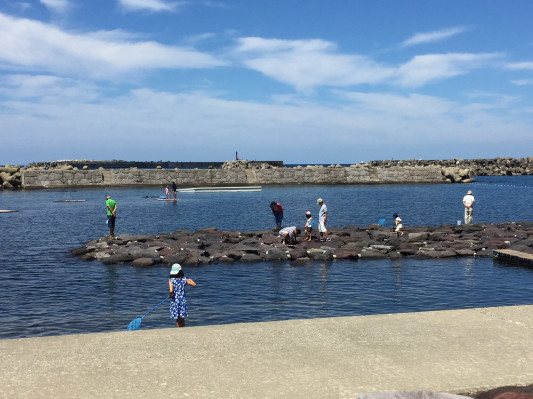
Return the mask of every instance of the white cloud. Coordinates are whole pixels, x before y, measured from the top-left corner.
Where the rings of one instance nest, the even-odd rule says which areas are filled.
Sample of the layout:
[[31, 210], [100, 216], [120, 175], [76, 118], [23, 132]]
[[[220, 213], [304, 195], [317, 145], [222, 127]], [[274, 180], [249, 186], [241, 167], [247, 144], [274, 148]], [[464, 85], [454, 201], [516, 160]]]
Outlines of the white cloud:
[[175, 11], [179, 5], [183, 4], [183, 2], [170, 2], [162, 0], [118, 0], [120, 4], [125, 10], [130, 11], [135, 11], [146, 10], [154, 12], [171, 11]]
[[431, 96], [417, 94], [413, 93], [406, 95], [401, 95], [389, 93], [375, 93], [349, 92], [342, 95], [356, 103], [358, 107], [362, 107], [368, 112], [379, 114], [393, 113], [397, 116], [420, 119], [425, 118], [445, 115], [454, 109], [454, 105], [451, 101]]
[[28, 99], [26, 100], [37, 99], [41, 102], [47, 103], [54, 102], [91, 101], [99, 97], [99, 91], [96, 86], [88, 82], [48, 75], [25, 75], [17, 74], [15, 75], [6, 75], [0, 76], [0, 96], [4, 96], [13, 100]]
[[41, 0], [39, 1], [49, 9], [53, 11], [62, 13], [63, 12], [67, 11], [70, 6], [69, 1], [67, 0]]
[[337, 48], [333, 43], [322, 40], [296, 40], [292, 41], [273, 39], [265, 39], [256, 37], [240, 38], [235, 52], [245, 66], [277, 80], [294, 86], [300, 90], [306, 90], [320, 85], [341, 86], [369, 83], [377, 83], [393, 76], [394, 72], [392, 68], [384, 67], [364, 56], [336, 54], [332, 52]]
[[504, 66], [508, 69], [513, 70], [533, 70], [533, 62], [518, 62], [516, 63], [508, 63]]
[[103, 32], [88, 33], [84, 34], [67, 32], [50, 25], [27, 19], [17, 19], [0, 14], [0, 35], [4, 43], [0, 48], [0, 68], [27, 71], [35, 71], [94, 79], [113, 79], [118, 80], [127, 79], [130, 74], [153, 69], [170, 68], [208, 68], [225, 64], [223, 62], [209, 55], [190, 49], [164, 45], [148, 41], [120, 40], [117, 33], [110, 33], [108, 37], [115, 36], [114, 40], [104, 38]]
[[519, 79], [517, 80], [512, 80], [511, 83], [517, 86], [520, 86], [533, 85], [533, 79]]
[[404, 41], [401, 45], [404, 47], [410, 46], [427, 43], [431, 43], [444, 40], [464, 32], [467, 29], [464, 27], [454, 27], [447, 29], [424, 33], [419, 33]]
[[419, 87], [440, 80], [468, 73], [474, 69], [490, 66], [503, 55], [495, 53], [477, 54], [466, 53], [432, 54], [416, 56], [405, 64], [397, 66], [389, 66], [381, 64], [365, 56], [353, 54], [338, 54], [333, 43], [322, 40], [293, 40], [265, 39], [256, 37], [240, 38], [235, 49], [235, 53], [242, 64], [251, 69], [258, 71], [271, 78], [305, 91], [317, 86], [334, 86], [339, 87], [364, 84], [389, 84], [407, 87]]
[[474, 69], [490, 66], [503, 55], [496, 53], [475, 54], [465, 53], [450, 53], [448, 54], [432, 54], [416, 56], [411, 60], [398, 68], [398, 81], [400, 85], [410, 87], [419, 87], [432, 82], [468, 73]]

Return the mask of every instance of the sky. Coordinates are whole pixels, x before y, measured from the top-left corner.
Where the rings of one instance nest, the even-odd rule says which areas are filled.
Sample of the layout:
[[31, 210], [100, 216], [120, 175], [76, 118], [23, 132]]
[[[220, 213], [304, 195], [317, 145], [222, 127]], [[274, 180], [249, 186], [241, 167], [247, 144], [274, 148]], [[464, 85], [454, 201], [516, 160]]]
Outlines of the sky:
[[358, 163], [373, 160], [520, 157], [533, 156], [533, 0], [185, 0], [0, 0], [0, 165], [72, 159], [145, 161], [224, 161], [238, 158], [258, 161], [279, 160], [288, 163]]

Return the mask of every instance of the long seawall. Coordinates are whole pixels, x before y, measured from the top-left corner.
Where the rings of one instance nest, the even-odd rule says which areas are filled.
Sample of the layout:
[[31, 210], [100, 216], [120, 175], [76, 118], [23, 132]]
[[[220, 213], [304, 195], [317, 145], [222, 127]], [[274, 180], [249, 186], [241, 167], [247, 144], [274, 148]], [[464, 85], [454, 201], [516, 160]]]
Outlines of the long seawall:
[[92, 187], [119, 186], [159, 186], [174, 183], [181, 187], [188, 186], [233, 186], [287, 184], [370, 184], [393, 183], [441, 183], [445, 181], [442, 168], [438, 166], [414, 166], [372, 167], [365, 164], [346, 167], [332, 167], [314, 166], [287, 168], [287, 167], [258, 169], [233, 168], [229, 169], [141, 169], [134, 168], [120, 169], [79, 170], [75, 168], [39, 169], [21, 169], [22, 188], [28, 189], [45, 188]]
[[[333, 165], [328, 166], [318, 165], [284, 167], [282, 161], [263, 162], [242, 160], [224, 162], [220, 167], [209, 164], [207, 168], [192, 169], [188, 167], [182, 168], [170, 168], [169, 165], [182, 164], [175, 162], [153, 162], [148, 164], [151, 168], [140, 167], [148, 163], [139, 163], [139, 167], [124, 167], [126, 165], [138, 165], [134, 162], [116, 161], [61, 161], [31, 164], [25, 167], [6, 165], [0, 168], [0, 189], [30, 188], [28, 189], [44, 188], [95, 187], [116, 186], [159, 186], [175, 182], [179, 187], [196, 186], [266, 185], [275, 184], [365, 184], [410, 183], [468, 183], [472, 181], [472, 176], [497, 175], [509, 176], [514, 175], [533, 175], [533, 157], [523, 158], [466, 159], [434, 160], [396, 160], [374, 161], [347, 166]], [[95, 168], [98, 164], [107, 166]]]

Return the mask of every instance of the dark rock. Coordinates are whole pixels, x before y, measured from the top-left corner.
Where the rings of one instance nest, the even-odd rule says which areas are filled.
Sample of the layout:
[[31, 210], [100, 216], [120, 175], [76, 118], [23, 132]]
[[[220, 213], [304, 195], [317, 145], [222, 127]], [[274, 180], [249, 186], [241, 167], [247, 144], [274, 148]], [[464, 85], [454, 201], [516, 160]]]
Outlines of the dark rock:
[[207, 228], [202, 228], [198, 229], [193, 233], [196, 234], [203, 234], [211, 232], [216, 232], [217, 230], [217, 228], [215, 227], [209, 227]]
[[469, 249], [456, 249], [455, 251], [458, 257], [459, 256], [474, 256], [475, 254], [475, 252], [473, 250]]
[[335, 250], [334, 254], [334, 258], [338, 260], [343, 260], [347, 259], [356, 260], [360, 257], [357, 251], [342, 248], [340, 249]]
[[370, 235], [371, 239], [376, 241], [378, 242], [382, 242], [390, 238], [391, 237], [390, 232], [378, 231], [372, 231]]
[[387, 255], [379, 251], [366, 248], [359, 253], [360, 258], [365, 259], [383, 259], [387, 258]]
[[390, 252], [388, 255], [389, 259], [392, 260], [397, 260], [401, 258], [402, 256], [402, 254], [398, 252]]
[[425, 254], [427, 258], [445, 258], [454, 257], [457, 255], [455, 251], [447, 250], [443, 251], [424, 251], [426, 252]]
[[249, 253], [245, 253], [240, 259], [241, 262], [258, 262], [262, 260], [263, 259], [259, 256], [255, 254]]
[[289, 256], [285, 249], [278, 248], [272, 248], [262, 253], [261, 252], [261, 257], [265, 260], [281, 261], [290, 259], [289, 258]]
[[163, 257], [162, 262], [167, 265], [171, 265], [175, 263], [181, 264], [185, 262], [186, 259], [190, 256], [189, 253], [185, 252], [179, 252], [177, 253], [168, 255]]
[[313, 248], [308, 251], [308, 255], [310, 259], [322, 261], [330, 261], [334, 259], [333, 256], [333, 251], [332, 249], [322, 248]]
[[107, 265], [112, 264], [120, 264], [132, 262], [135, 258], [133, 256], [126, 253], [120, 253], [122, 254], [117, 254], [111, 255], [102, 260], [102, 263]]
[[304, 248], [300, 246], [299, 246], [292, 249], [289, 252], [290, 259], [294, 261], [295, 260], [303, 258], [308, 258], [307, 255], [307, 250]]
[[137, 266], [146, 267], [154, 265], [154, 261], [152, 259], [148, 258], [139, 258], [133, 260], [132, 263], [133, 266]]
[[486, 249], [482, 249], [482, 250], [476, 252], [475, 255], [477, 257], [493, 257], [493, 250]]
[[235, 259], [225, 255], [223, 255], [214, 259], [218, 262], [226, 263], [230, 264], [235, 262]]
[[425, 232], [414, 232], [408, 234], [408, 238], [409, 242], [416, 242], [425, 241], [428, 239], [429, 235], [429, 233]]
[[296, 259], [290, 264], [295, 265], [303, 265], [311, 261], [311, 259], [307, 257], [303, 257]]
[[74, 256], [80, 256], [85, 254], [91, 251], [89, 249], [85, 247], [80, 247], [82, 248], [75, 248], [70, 250], [70, 253]]
[[448, 233], [447, 233], [439, 231], [435, 232], [429, 233], [428, 240], [433, 241], [444, 241], [448, 239]]

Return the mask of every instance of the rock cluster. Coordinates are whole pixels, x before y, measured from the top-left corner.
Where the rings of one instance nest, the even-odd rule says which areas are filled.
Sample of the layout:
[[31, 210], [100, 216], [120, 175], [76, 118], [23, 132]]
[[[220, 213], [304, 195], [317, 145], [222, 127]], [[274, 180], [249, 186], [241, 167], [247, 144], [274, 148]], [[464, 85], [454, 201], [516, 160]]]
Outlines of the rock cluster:
[[245, 160], [235, 160], [233, 161], [227, 161], [222, 164], [221, 168], [224, 169], [272, 169], [273, 167], [271, 164], [263, 162], [264, 163]]
[[445, 225], [437, 227], [407, 227], [399, 238], [388, 228], [377, 225], [371, 225], [361, 228], [350, 226], [328, 229], [332, 241], [322, 242], [315, 240], [308, 242], [301, 239], [297, 245], [284, 246], [278, 234], [270, 230], [253, 232], [219, 231], [215, 228], [199, 229], [193, 232], [188, 230], [179, 230], [169, 233], [153, 235], [135, 235], [123, 234], [116, 237], [106, 237], [93, 240], [82, 247], [71, 250], [72, 255], [77, 256], [84, 260], [100, 260], [106, 264], [130, 264], [140, 266], [150, 266], [157, 263], [195, 265], [224, 262], [290, 261], [297, 264], [304, 263], [311, 260], [330, 261], [337, 259], [374, 259], [412, 257], [422, 259], [460, 257], [465, 256], [492, 257], [494, 249], [508, 248], [523, 252], [533, 253], [533, 222], [508, 223], [495, 224], [477, 224], [453, 226]]
[[374, 167], [415, 166], [439, 166], [443, 168], [469, 169], [472, 176], [500, 176], [523, 175], [529, 175], [533, 174], [533, 157], [521, 158], [513, 158], [508, 157], [504, 158], [482, 159], [462, 159], [440, 160], [388, 160], [372, 161], [367, 164]]
[[7, 163], [4, 167], [0, 167], [0, 189], [15, 189], [20, 188], [22, 183], [21, 178], [20, 166], [12, 166]]

